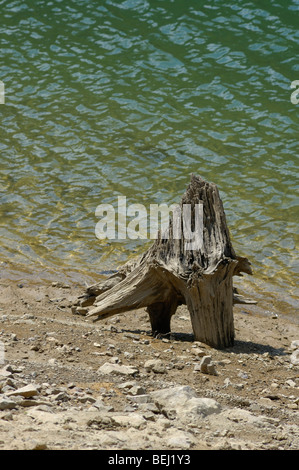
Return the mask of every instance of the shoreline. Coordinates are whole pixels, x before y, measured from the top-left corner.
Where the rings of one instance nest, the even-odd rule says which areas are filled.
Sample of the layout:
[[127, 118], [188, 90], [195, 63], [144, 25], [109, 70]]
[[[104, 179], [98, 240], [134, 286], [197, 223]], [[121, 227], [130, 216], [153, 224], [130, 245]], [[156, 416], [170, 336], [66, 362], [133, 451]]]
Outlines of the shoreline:
[[[96, 323], [80, 315], [74, 315], [71, 310], [72, 303], [82, 292], [82, 284], [75, 285], [53, 279], [34, 284], [30, 281], [9, 280], [1, 278], [0, 299], [0, 340], [4, 346], [4, 363], [0, 364], [0, 449], [35, 449], [160, 450], [292, 450], [299, 449], [299, 365], [292, 358], [299, 345], [299, 326], [280, 315], [258, 311], [254, 305], [238, 305], [234, 307], [235, 343], [233, 347], [223, 350], [216, 350], [202, 343], [194, 342], [189, 314], [184, 306], [179, 308], [172, 321], [172, 333], [169, 338], [156, 339], [151, 336], [148, 315], [143, 309], [118, 315]], [[200, 366], [204, 357], [210, 358], [214, 373], [207, 375]]]
[[[63, 267], [56, 266], [54, 267], [34, 265], [13, 265], [8, 261], [1, 261], [0, 266], [2, 265], [2, 271], [0, 277], [0, 282], [3, 280], [27, 283], [32, 286], [47, 285], [52, 282], [56, 281], [68, 284], [75, 287], [81, 287], [83, 291], [87, 284], [88, 286], [105, 279], [110, 271], [97, 272]], [[256, 313], [267, 316], [272, 315], [282, 316], [293, 323], [299, 324], [299, 310], [296, 304], [298, 305], [299, 295], [292, 295], [288, 292], [284, 291], [282, 287], [278, 287], [274, 284], [257, 277], [254, 272], [252, 276], [234, 277], [234, 285], [243, 296], [258, 301], [254, 308]], [[117, 270], [117, 266], [112, 269]], [[246, 304], [244, 308], [246, 311]]]

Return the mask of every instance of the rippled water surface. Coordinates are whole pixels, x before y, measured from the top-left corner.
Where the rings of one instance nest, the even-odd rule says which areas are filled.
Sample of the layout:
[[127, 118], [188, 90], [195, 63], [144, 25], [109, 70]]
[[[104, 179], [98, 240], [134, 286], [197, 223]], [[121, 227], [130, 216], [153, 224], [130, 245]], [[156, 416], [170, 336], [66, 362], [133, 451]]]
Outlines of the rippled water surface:
[[3, 272], [14, 274], [19, 269], [40, 273], [48, 269], [63, 270], [71, 277], [79, 273], [92, 277], [105, 270], [112, 269], [147, 246], [147, 240], [101, 241], [95, 237], [96, 207], [102, 203], [117, 204], [117, 196], [125, 195], [128, 203], [150, 204], [179, 202], [193, 172], [217, 184], [222, 197], [235, 250], [251, 260], [255, 274], [251, 282], [257, 282], [260, 290], [275, 293], [294, 310], [296, 306], [296, 288], [298, 281], [298, 159], [299, 104], [291, 103], [291, 82], [299, 79], [299, 61], [298, 0], [236, 1], [228, 5], [220, 0], [201, 2], [197, 0], [53, 1], [1, 1], [1, 59], [0, 80], [5, 84], [5, 104], [0, 105], [1, 119], [0, 162], [1, 218], [0, 260]]

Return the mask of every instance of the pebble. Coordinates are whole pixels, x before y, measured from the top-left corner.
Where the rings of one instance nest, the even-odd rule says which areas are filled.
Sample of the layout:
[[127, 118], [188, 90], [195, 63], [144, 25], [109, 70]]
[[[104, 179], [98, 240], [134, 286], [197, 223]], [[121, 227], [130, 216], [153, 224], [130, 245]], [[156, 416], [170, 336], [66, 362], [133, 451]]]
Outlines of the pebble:
[[153, 358], [153, 360], [149, 360], [144, 363], [144, 367], [147, 372], [149, 372], [153, 371], [155, 373], [159, 373], [164, 374], [166, 371], [165, 367], [161, 360], [159, 359], [154, 360]]
[[140, 395], [135, 395], [127, 396], [127, 397], [129, 401], [137, 404], [141, 404], [150, 403], [151, 401], [150, 395], [146, 394], [142, 394]]
[[299, 339], [297, 340], [295, 340], [291, 342], [291, 349], [299, 349]]
[[99, 373], [103, 374], [107, 374], [128, 375], [134, 375], [138, 373], [138, 369], [134, 367], [116, 364], [108, 363], [104, 363], [98, 370]]
[[37, 387], [33, 384], [29, 384], [25, 386], [17, 389], [8, 393], [7, 392], [7, 396], [14, 396], [19, 395], [25, 398], [29, 398], [35, 396], [39, 394]]
[[202, 350], [202, 349], [195, 347], [196, 348], [191, 348], [191, 353], [196, 356], [198, 357], [202, 357], [205, 356], [205, 351]]
[[299, 349], [297, 349], [291, 354], [290, 359], [291, 364], [295, 365], [299, 365]]
[[225, 378], [224, 382], [224, 386], [227, 387], [233, 385], [230, 379], [229, 378]]
[[3, 378], [7, 377], [11, 377], [13, 376], [12, 372], [4, 367], [4, 369], [3, 367], [0, 371], [0, 377], [4, 377]]
[[199, 371], [205, 374], [212, 375], [217, 375], [217, 372], [215, 366], [212, 362], [212, 357], [210, 356], [204, 356], [201, 361], [200, 364], [195, 366], [194, 371]]
[[247, 373], [241, 371], [238, 373], [238, 377], [242, 378], [243, 379], [248, 379], [249, 377]]
[[291, 379], [287, 380], [286, 380], [285, 384], [291, 387], [296, 387], [296, 383]]
[[144, 395], [146, 393], [145, 389], [141, 386], [137, 385], [134, 385], [128, 390], [128, 394], [133, 395]]
[[54, 396], [54, 400], [58, 402], [65, 402], [69, 400], [70, 398], [70, 397], [66, 392], [62, 391], [63, 392], [60, 392], [56, 395]]
[[140, 340], [140, 336], [136, 334], [132, 333], [124, 333], [124, 335], [123, 336], [127, 338], [132, 339], [136, 341], [139, 341]]
[[15, 401], [3, 395], [1, 396], [0, 397], [0, 410], [6, 410], [16, 408], [16, 406], [17, 406]]

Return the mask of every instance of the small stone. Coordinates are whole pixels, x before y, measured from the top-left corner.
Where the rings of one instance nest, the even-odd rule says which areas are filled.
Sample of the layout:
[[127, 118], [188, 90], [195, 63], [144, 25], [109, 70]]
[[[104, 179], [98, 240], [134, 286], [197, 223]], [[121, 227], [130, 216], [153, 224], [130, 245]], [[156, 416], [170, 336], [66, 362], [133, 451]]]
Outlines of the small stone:
[[5, 396], [0, 396], [0, 410], [6, 410], [16, 408], [16, 402]]
[[217, 373], [214, 364], [210, 361], [212, 360], [211, 356], [204, 356], [201, 361], [198, 368], [195, 370], [200, 370], [202, 373], [210, 375], [217, 375]]
[[110, 363], [115, 364], [120, 364], [121, 362], [119, 358], [120, 357], [114, 356], [113, 355], [109, 361]]
[[8, 377], [12, 377], [13, 376], [12, 372], [8, 371], [10, 370], [5, 370], [4, 368], [0, 370], [0, 377], [4, 378]]
[[114, 409], [112, 405], [106, 405], [102, 400], [98, 398], [96, 401], [92, 403], [92, 407], [90, 409], [94, 407], [95, 409], [100, 411], [103, 412], [110, 412], [114, 411]]
[[8, 377], [5, 382], [5, 385], [10, 387], [14, 389], [18, 388], [17, 387], [14, 381], [9, 377]]
[[1, 392], [7, 395], [8, 397], [9, 392], [13, 391], [15, 388], [16, 387], [12, 387], [8, 385], [2, 385], [1, 388]]
[[240, 371], [238, 374], [239, 377], [243, 379], [248, 379], [249, 377], [247, 373]]
[[70, 286], [67, 284], [65, 284], [59, 281], [53, 281], [52, 283], [52, 287], [62, 288], [66, 289], [70, 289]]
[[120, 415], [113, 416], [112, 421], [115, 424], [125, 427], [131, 427], [136, 429], [140, 429], [142, 427], [146, 425], [146, 421], [144, 417], [140, 414], [135, 412], [136, 413], [131, 413]]
[[84, 307], [76, 307], [75, 310], [76, 311], [72, 313], [76, 313], [76, 314], [84, 316], [87, 315], [88, 311], [88, 308]]
[[70, 396], [65, 392], [64, 391], [59, 393], [54, 397], [55, 401], [65, 402], [69, 400], [70, 400]]
[[38, 395], [38, 391], [37, 387], [33, 384], [29, 384], [21, 388], [15, 390], [8, 393], [7, 396], [13, 396], [20, 395], [25, 398], [29, 398]]
[[201, 372], [206, 373], [207, 373], [207, 365], [210, 364], [212, 358], [210, 357], [212, 356], [204, 356], [200, 363], [200, 368]]
[[84, 395], [80, 397], [78, 397], [78, 401], [82, 403], [87, 403], [87, 402], [95, 404], [97, 400], [93, 397], [88, 395]]
[[157, 359], [158, 360], [149, 360], [144, 363], [144, 366], [147, 372], [151, 372], [152, 371], [156, 373], [165, 373], [165, 368], [161, 360]]
[[296, 383], [291, 379], [290, 379], [286, 381], [285, 384], [291, 387], [296, 387]]
[[150, 393], [153, 402], [159, 406], [160, 410], [163, 410], [163, 414], [169, 418], [167, 419], [178, 419], [185, 423], [190, 423], [192, 422], [197, 423], [202, 418], [215, 413], [219, 413], [221, 409], [220, 404], [213, 399], [207, 398], [202, 398], [198, 397], [195, 391], [189, 386], [179, 386], [158, 390]]
[[139, 405], [140, 404], [150, 403], [151, 401], [151, 399], [149, 395], [148, 394], [144, 394], [142, 395], [135, 395], [129, 396], [127, 397], [129, 401], [135, 403]]
[[8, 364], [6, 365], [1, 369], [0, 370], [0, 377], [4, 377], [4, 378], [8, 377], [12, 377], [14, 371], [13, 371], [12, 367]]
[[271, 388], [279, 388], [279, 384], [275, 382], [272, 382], [270, 385]]
[[132, 339], [136, 341], [139, 341], [140, 340], [140, 336], [136, 334], [130, 333], [124, 333], [124, 337]]
[[137, 371], [139, 370], [134, 367], [116, 364], [108, 363], [104, 363], [98, 370], [99, 373], [106, 374], [127, 375], [134, 375], [139, 372]]
[[225, 365], [230, 364], [231, 364], [232, 361], [229, 359], [223, 359], [222, 358], [221, 363]]
[[209, 365], [208, 363], [206, 367], [207, 369], [207, 374], [216, 376], [217, 374], [217, 370], [216, 372], [215, 365], [211, 363]]
[[129, 389], [138, 384], [136, 383], [138, 382], [132, 381], [127, 381], [129, 382], [125, 382], [118, 385], [118, 388], [123, 389]]
[[191, 353], [196, 356], [198, 357], [202, 357], [205, 356], [205, 352], [201, 349], [196, 347], [197, 348], [191, 348]]
[[240, 383], [236, 384], [234, 384], [234, 388], [237, 388], [235, 389], [240, 390], [244, 388], [244, 384]]
[[272, 406], [272, 400], [269, 398], [265, 397], [261, 397], [260, 399], [259, 397], [259, 403], [265, 406]]
[[191, 434], [175, 429], [167, 439], [167, 444], [170, 448], [181, 449], [189, 449], [193, 443], [194, 439]]
[[38, 402], [34, 399], [26, 398], [18, 402], [18, 406], [19, 405], [23, 407], [34, 407], [38, 406], [47, 405], [47, 403], [43, 402]]
[[299, 349], [299, 340], [295, 340], [291, 342], [291, 349]]
[[33, 441], [31, 448], [30, 446], [31, 450], [48, 450], [47, 444], [42, 442], [35, 442]]
[[57, 365], [58, 363], [58, 361], [54, 358], [52, 358], [48, 360], [48, 364], [51, 365]]
[[112, 325], [108, 325], [110, 326], [107, 326], [106, 330], [111, 332], [115, 332], [115, 333], [119, 332], [118, 328]]
[[292, 409], [297, 410], [298, 408], [297, 404], [295, 403], [290, 403], [286, 406], [290, 409]]
[[128, 394], [133, 395], [142, 395], [146, 394], [146, 393], [145, 389], [141, 386], [137, 385], [134, 385], [129, 389]]
[[156, 417], [154, 413], [150, 411], [144, 411], [142, 414], [143, 418], [148, 421], [155, 421], [156, 419]]
[[294, 365], [299, 365], [299, 349], [297, 349], [291, 354], [290, 358], [290, 362]]
[[232, 383], [229, 378], [226, 378], [224, 381], [224, 386], [227, 387], [231, 385], [232, 385]]

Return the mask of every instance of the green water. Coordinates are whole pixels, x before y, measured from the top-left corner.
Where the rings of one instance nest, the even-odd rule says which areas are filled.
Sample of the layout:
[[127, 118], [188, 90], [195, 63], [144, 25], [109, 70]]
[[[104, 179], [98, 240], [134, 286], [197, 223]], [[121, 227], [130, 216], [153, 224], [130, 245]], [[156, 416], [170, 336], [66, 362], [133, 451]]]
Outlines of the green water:
[[251, 260], [255, 274], [251, 281], [262, 292], [271, 292], [295, 311], [298, 294], [298, 155], [299, 105], [291, 102], [291, 82], [299, 79], [298, 51], [299, 47], [299, 0], [235, 1], [228, 5], [219, 0], [204, 2], [198, 0], [50, 1], [0, 1], [1, 14], [0, 31], [1, 45], [0, 80], [5, 84], [5, 104], [0, 104], [1, 121], [0, 158], [1, 223], [0, 254], [2, 276], [22, 277], [19, 270], [43, 276], [49, 271], [64, 272], [72, 279], [92, 279], [105, 270], [114, 269], [128, 257], [140, 253], [150, 242], [142, 240], [100, 241], [95, 236], [95, 208], [102, 203], [116, 204], [118, 195], [125, 195], [129, 204], [178, 203], [193, 172], [217, 184], [222, 197], [235, 251]]

